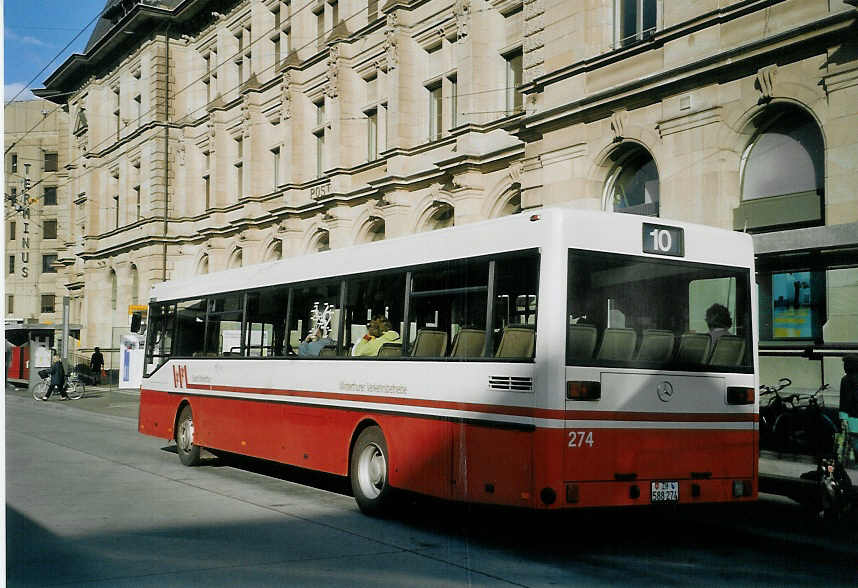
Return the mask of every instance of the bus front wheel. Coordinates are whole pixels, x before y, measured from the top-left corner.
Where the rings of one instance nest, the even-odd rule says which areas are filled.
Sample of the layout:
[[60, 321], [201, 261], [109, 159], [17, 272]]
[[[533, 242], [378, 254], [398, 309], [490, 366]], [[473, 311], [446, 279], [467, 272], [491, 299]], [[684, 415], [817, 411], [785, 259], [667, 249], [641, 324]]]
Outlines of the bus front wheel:
[[382, 513], [388, 505], [390, 498], [390, 488], [388, 479], [389, 465], [387, 445], [384, 436], [379, 427], [373, 426], [365, 429], [361, 432], [353, 448], [350, 460], [350, 481], [354, 496], [361, 511], [366, 514], [376, 516]]
[[199, 464], [200, 460], [200, 447], [194, 443], [194, 424], [192, 411], [190, 407], [186, 405], [181, 412], [177, 424], [175, 436], [177, 447], [177, 452], [183, 465], [188, 466], [194, 466]]

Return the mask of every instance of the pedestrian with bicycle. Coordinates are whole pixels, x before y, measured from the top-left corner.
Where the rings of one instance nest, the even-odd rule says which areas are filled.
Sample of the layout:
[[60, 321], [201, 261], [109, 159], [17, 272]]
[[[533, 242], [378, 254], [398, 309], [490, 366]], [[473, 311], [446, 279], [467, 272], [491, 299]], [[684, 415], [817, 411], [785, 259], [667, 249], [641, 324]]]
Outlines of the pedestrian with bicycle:
[[69, 397], [66, 392], [65, 387], [65, 370], [61, 360], [55, 349], [51, 349], [52, 364], [50, 370], [50, 384], [45, 394], [40, 400], [47, 401], [55, 389], [59, 391], [63, 399], [68, 399]]

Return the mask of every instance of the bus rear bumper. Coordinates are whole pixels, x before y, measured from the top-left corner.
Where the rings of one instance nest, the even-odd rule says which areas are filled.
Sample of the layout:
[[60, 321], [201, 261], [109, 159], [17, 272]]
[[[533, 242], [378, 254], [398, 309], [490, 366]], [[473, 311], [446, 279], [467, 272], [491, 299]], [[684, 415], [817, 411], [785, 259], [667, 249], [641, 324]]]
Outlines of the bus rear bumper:
[[758, 496], [758, 487], [757, 480], [752, 478], [725, 479], [673, 480], [678, 486], [678, 495], [670, 495], [653, 489], [653, 482], [666, 482], [662, 480], [644, 480], [589, 482], [565, 482], [556, 494], [557, 499], [554, 504], [539, 504], [544, 508], [573, 508], [635, 506], [649, 506], [679, 504], [746, 502], [756, 500]]

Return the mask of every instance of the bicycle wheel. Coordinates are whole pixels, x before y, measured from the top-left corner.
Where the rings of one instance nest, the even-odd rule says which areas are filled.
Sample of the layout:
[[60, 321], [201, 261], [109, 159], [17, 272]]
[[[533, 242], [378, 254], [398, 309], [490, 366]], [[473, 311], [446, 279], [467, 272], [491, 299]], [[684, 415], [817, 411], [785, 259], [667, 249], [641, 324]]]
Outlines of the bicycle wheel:
[[43, 379], [34, 385], [32, 392], [34, 400], [41, 400], [47, 391], [48, 384], [46, 380]]
[[85, 391], [85, 387], [83, 383], [78, 381], [69, 381], [66, 388], [66, 391], [70, 399], [75, 400], [80, 399], [84, 395]]

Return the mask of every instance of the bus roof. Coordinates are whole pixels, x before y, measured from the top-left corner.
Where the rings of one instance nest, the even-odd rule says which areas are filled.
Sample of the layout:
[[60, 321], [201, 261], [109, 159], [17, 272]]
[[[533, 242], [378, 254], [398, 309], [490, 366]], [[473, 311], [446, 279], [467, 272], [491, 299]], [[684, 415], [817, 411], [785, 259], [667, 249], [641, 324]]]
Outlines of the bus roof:
[[331, 276], [345, 276], [441, 261], [538, 248], [553, 242], [562, 247], [641, 255], [642, 223], [681, 228], [684, 232], [686, 246], [683, 260], [744, 267], [753, 266], [753, 249], [751, 236], [732, 231], [653, 217], [557, 207], [536, 209], [509, 216], [443, 229], [413, 234], [324, 252], [308, 254], [271, 262], [158, 283], [152, 286], [151, 300], [179, 299], [288, 283], [298, 283]]

